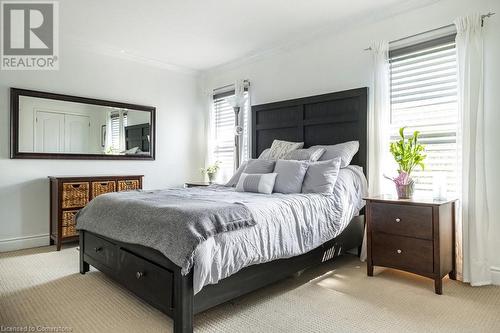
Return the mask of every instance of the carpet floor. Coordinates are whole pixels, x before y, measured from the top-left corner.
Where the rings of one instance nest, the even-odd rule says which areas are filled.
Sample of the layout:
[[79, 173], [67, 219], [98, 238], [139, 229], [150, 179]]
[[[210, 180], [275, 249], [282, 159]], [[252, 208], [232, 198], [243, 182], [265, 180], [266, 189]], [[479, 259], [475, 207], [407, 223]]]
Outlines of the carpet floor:
[[[377, 268], [374, 277], [367, 277], [365, 265], [353, 256], [346, 256], [306, 271], [300, 276], [292, 277], [214, 308], [195, 316], [195, 332], [257, 332], [261, 333], [286, 332], [500, 332], [500, 287], [491, 286], [474, 288], [462, 283], [445, 279], [442, 296], [434, 295], [432, 280], [393, 270]], [[172, 332], [172, 322], [167, 316], [156, 310], [94, 269], [85, 275], [78, 274], [78, 253], [75, 247], [68, 247], [57, 253], [52, 246], [0, 254], [0, 324], [4, 330], [9, 327], [60, 327], [64, 330], [75, 332]]]

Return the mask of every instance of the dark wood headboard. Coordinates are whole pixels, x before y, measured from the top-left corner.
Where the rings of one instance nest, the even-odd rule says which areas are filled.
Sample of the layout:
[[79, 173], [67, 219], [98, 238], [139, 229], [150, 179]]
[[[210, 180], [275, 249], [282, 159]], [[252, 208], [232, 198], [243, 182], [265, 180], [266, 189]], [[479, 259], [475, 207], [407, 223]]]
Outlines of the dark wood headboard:
[[302, 142], [308, 147], [315, 145], [328, 145], [340, 143], [347, 141], [358, 140], [360, 145], [359, 151], [353, 159], [352, 164], [362, 166], [367, 175], [367, 102], [368, 87], [355, 89], [308, 97], [252, 106], [252, 156], [256, 158], [265, 149], [270, 147], [274, 139]]

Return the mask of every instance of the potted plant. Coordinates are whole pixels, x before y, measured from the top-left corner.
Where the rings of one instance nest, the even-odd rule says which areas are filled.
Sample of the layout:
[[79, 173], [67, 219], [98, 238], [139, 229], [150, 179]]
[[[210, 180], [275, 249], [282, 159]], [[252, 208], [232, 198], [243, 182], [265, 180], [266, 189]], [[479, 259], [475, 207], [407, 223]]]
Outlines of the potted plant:
[[424, 170], [425, 166], [423, 162], [426, 157], [424, 154], [425, 147], [418, 142], [419, 135], [419, 131], [414, 131], [413, 135], [406, 140], [404, 134], [405, 126], [399, 129], [400, 140], [390, 143], [390, 151], [399, 167], [398, 170], [399, 175], [394, 178], [385, 177], [390, 179], [395, 183], [398, 196], [401, 199], [407, 199], [413, 197], [414, 187], [414, 181], [411, 177], [412, 172], [417, 166]]
[[209, 183], [212, 184], [216, 178], [218, 171], [219, 171], [221, 162], [220, 161], [216, 161], [214, 164], [210, 165], [209, 164], [206, 168], [202, 168], [201, 171], [202, 175], [207, 175], [209, 180]]

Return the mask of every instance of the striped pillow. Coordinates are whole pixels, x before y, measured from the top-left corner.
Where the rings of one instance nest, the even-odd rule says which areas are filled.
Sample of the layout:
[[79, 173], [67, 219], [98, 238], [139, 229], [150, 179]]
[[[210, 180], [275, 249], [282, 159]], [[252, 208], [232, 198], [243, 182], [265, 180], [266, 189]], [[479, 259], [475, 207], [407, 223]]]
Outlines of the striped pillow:
[[275, 181], [277, 175], [276, 173], [258, 174], [250, 174], [242, 173], [238, 182], [236, 186], [236, 191], [241, 192], [251, 192], [269, 194], [273, 192]]
[[315, 161], [319, 160], [326, 150], [325, 148], [319, 147], [309, 147], [311, 148], [293, 150], [283, 157], [284, 160], [303, 160], [315, 162]]

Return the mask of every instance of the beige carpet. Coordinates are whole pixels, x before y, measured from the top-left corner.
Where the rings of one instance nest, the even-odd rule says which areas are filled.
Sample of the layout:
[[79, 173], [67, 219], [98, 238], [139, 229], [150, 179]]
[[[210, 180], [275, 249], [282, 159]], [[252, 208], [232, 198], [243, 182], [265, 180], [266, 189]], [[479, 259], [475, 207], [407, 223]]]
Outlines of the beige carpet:
[[[389, 269], [376, 269], [376, 277], [367, 278], [365, 267], [355, 256], [349, 256], [307, 271], [299, 277], [293, 277], [195, 316], [195, 332], [424, 332], [500, 332], [500, 287], [473, 288], [455, 281], [444, 280], [444, 296], [434, 295], [432, 281]], [[172, 322], [168, 317], [144, 303], [100, 273], [94, 270], [85, 275], [78, 274], [78, 253], [75, 247], [56, 252], [52, 246], [35, 249], [0, 254], [0, 324], [4, 326], [57, 326], [68, 327], [74, 332], [172, 332]]]

